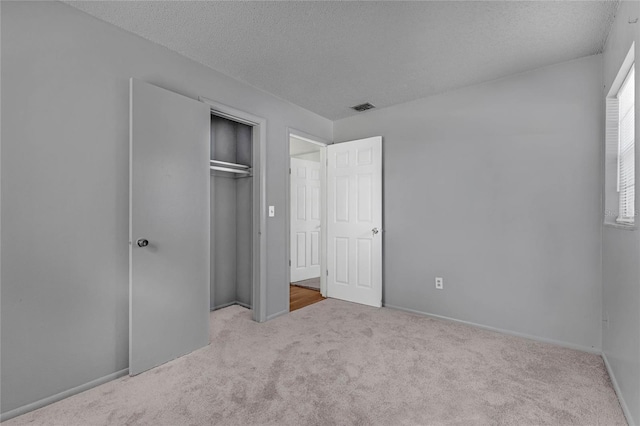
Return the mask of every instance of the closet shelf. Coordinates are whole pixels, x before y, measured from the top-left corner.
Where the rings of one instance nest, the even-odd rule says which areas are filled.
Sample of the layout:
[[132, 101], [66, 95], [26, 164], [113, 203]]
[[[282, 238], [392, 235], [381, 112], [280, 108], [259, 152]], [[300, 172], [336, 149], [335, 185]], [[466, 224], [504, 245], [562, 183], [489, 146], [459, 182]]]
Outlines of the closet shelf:
[[236, 174], [250, 176], [251, 174], [251, 169], [249, 166], [240, 164], [226, 162], [215, 160], [210, 160], [210, 169], [212, 170], [226, 172], [234, 173]]
[[210, 160], [210, 164], [213, 165], [227, 166], [242, 169], [249, 169], [250, 167], [251, 166], [240, 164], [227, 162], [216, 160]]
[[212, 170], [225, 172], [229, 172], [239, 174], [248, 175], [252, 174], [250, 169], [236, 169], [224, 167], [216, 166], [210, 166], [211, 171]]

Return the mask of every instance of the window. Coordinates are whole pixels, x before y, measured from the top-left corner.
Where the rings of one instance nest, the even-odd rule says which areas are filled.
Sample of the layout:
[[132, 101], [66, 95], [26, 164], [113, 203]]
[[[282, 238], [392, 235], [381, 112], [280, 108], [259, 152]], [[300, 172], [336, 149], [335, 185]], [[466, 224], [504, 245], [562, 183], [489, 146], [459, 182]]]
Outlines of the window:
[[617, 95], [618, 107], [618, 183], [619, 210], [616, 221], [619, 223], [634, 224], [635, 210], [635, 67], [632, 65], [631, 69], [627, 75], [624, 82]]
[[615, 79], [612, 83], [606, 99], [605, 179], [605, 213], [604, 221], [605, 225], [636, 227], [635, 218], [636, 214], [635, 203], [635, 81], [634, 46], [632, 45]]

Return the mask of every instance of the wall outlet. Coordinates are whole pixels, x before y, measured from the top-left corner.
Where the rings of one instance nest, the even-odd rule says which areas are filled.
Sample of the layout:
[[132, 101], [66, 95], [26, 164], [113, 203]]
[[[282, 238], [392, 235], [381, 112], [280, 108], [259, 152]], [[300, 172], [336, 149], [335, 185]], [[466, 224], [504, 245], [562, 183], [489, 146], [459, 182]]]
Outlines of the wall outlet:
[[435, 288], [438, 289], [443, 289], [443, 278], [441, 277], [436, 277], [435, 280]]
[[269, 217], [275, 217], [275, 206], [269, 206], [269, 213], [268, 211]]

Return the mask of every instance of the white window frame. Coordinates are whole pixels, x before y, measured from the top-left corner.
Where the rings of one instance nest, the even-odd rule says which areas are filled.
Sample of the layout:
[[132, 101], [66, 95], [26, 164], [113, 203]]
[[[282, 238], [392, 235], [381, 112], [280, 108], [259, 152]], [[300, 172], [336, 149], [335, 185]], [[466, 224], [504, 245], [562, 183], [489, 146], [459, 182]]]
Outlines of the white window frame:
[[[621, 142], [619, 102], [618, 97], [626, 87], [630, 74], [635, 73], [634, 62], [635, 43], [633, 43], [624, 60], [614, 80], [606, 97], [605, 156], [605, 175], [604, 196], [605, 200], [604, 225], [635, 230], [637, 225], [635, 218], [637, 210], [635, 202], [635, 189], [633, 195], [633, 215], [625, 217], [620, 216], [621, 210], [620, 186], [621, 162]], [[634, 125], [632, 149], [635, 152], [635, 114], [633, 115]], [[634, 169], [633, 184], [635, 188], [636, 179]], [[632, 166], [635, 170], [635, 153]], [[635, 108], [635, 92], [634, 94], [634, 110]]]
[[[623, 164], [625, 159], [623, 156], [623, 146], [622, 148], [623, 139], [622, 130], [623, 112], [618, 109], [618, 156], [617, 161], [618, 165], [617, 176], [617, 186], [619, 201], [619, 205], [618, 216], [615, 222], [622, 224], [635, 225], [635, 194], [630, 195], [633, 198], [632, 215], [623, 215], [623, 207], [622, 192], [626, 189], [621, 187], [622, 182]], [[616, 99], [619, 100], [621, 95], [627, 90], [630, 83], [633, 83], [635, 88], [635, 81], [631, 82], [630, 77], [635, 78], [635, 67], [633, 63], [616, 95]], [[631, 159], [633, 171], [635, 172], [635, 133], [631, 145]], [[635, 132], [635, 116], [631, 116], [632, 120], [634, 121], [633, 132]], [[635, 174], [633, 178], [633, 187], [635, 192]], [[635, 109], [635, 99], [634, 99], [632, 108]], [[635, 97], [635, 93], [632, 95]]]

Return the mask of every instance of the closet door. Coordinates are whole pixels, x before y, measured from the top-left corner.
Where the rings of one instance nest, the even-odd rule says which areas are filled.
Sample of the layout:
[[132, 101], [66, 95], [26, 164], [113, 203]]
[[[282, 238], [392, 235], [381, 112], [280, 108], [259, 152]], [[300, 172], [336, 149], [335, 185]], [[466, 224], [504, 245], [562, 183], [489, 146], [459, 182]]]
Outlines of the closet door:
[[132, 78], [130, 88], [130, 311], [129, 373], [134, 375], [207, 345], [209, 341], [210, 207], [209, 196], [209, 136], [210, 110], [205, 104]]

